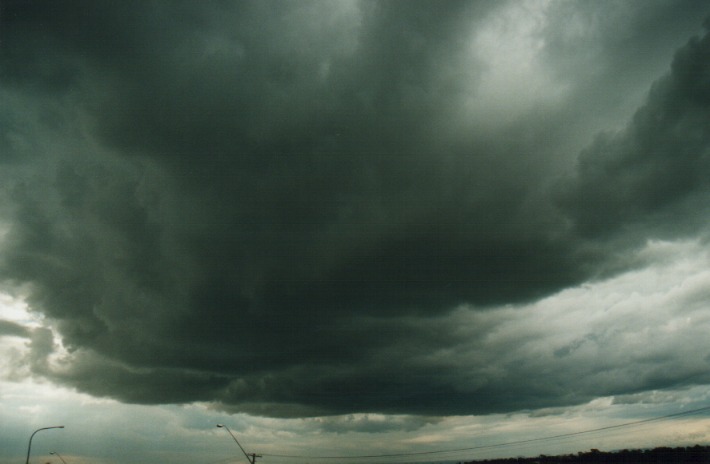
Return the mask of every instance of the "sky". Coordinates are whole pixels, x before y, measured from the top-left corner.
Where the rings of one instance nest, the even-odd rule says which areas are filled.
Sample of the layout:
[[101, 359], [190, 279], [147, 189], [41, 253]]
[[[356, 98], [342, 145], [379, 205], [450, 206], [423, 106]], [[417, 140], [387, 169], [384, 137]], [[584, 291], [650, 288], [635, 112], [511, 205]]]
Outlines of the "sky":
[[330, 1], [72, 1], [3, 0], [0, 4], [0, 464], [25, 460], [30, 435], [41, 427], [64, 425], [34, 435], [30, 463], [72, 464], [186, 463], [219, 464], [247, 462], [221, 422], [263, 463], [444, 461], [710, 443], [710, 68], [710, 5], [702, 0]]

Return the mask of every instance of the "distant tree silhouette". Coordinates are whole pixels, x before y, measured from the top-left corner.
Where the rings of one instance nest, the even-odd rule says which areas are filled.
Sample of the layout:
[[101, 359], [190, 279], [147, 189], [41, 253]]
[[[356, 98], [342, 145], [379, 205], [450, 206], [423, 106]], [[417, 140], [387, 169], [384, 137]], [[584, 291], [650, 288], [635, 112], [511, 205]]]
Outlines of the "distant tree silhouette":
[[462, 464], [548, 464], [698, 464], [705, 463], [710, 464], [710, 446], [695, 445], [691, 447], [661, 447], [645, 450], [636, 449], [632, 450], [627, 449], [611, 452], [604, 452], [597, 449], [592, 449], [587, 452], [579, 452], [575, 455], [567, 455], [551, 456], [543, 455], [527, 458], [522, 457], [486, 460], [467, 461]]

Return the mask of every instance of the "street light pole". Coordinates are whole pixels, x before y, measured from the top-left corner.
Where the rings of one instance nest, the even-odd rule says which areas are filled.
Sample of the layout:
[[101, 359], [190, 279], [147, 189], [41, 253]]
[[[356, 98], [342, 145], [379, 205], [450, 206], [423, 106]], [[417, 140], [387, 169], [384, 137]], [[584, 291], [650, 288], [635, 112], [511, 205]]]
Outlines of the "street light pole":
[[250, 454], [246, 453], [246, 452], [242, 446], [238, 441], [236, 437], [226, 425], [221, 424], [217, 424], [217, 427], [226, 429], [233, 439], [237, 444], [243, 453], [247, 458], [250, 464], [255, 464], [257, 458], [263, 456], [253, 453]]
[[60, 426], [55, 426], [45, 427], [35, 430], [31, 435], [29, 439], [27, 455], [26, 464], [29, 464], [30, 452], [31, 448], [32, 440], [35, 434], [40, 431], [45, 430], [59, 428], [64, 428], [63, 424]]
[[59, 453], [53, 451], [49, 453], [51, 454], [49, 455], [55, 455], [61, 460], [63, 464], [67, 464], [67, 463]]

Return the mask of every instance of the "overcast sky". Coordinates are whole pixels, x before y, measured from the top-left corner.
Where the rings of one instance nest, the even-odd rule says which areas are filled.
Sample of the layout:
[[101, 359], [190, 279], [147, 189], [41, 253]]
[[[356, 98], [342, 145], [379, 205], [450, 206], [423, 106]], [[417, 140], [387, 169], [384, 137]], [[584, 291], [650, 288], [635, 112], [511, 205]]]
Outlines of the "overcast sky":
[[[708, 412], [553, 440], [526, 441], [686, 412], [710, 406], [710, 42], [710, 5], [703, 0], [569, 1], [54, 1], [2, 0], [0, 12], [0, 464], [24, 460], [28, 437], [38, 427], [65, 425], [36, 435], [30, 462], [59, 464], [55, 450], [71, 464], [184, 463], [221, 464], [246, 460], [218, 422], [228, 424], [249, 451], [264, 453], [263, 464], [282, 462], [288, 456], [352, 456], [431, 452], [438, 454], [378, 458], [382, 461], [475, 458], [710, 442]], [[487, 445], [527, 441], [492, 449]]]

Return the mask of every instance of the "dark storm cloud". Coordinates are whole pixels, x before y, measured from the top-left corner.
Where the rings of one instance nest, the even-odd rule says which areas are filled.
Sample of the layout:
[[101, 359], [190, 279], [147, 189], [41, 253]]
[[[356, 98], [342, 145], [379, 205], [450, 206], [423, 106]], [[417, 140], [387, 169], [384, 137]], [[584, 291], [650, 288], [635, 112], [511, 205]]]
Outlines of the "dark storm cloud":
[[[671, 75], [659, 83], [625, 133], [601, 138], [582, 155], [578, 175], [548, 198], [545, 189], [561, 171], [549, 141], [561, 138], [562, 109], [484, 129], [466, 126], [453, 115], [474, 90], [486, 66], [470, 52], [472, 34], [507, 2], [403, 2], [77, 3], [5, 2], [2, 12], [2, 110], [6, 205], [14, 221], [3, 245], [2, 277], [31, 285], [30, 303], [53, 320], [73, 360], [57, 370], [47, 362], [34, 364], [36, 371], [90, 393], [141, 403], [215, 401], [226, 410], [291, 416], [366, 411], [432, 414], [505, 411], [585, 401], [595, 394], [591, 388], [566, 397], [548, 382], [521, 382], [518, 375], [530, 377], [523, 359], [513, 359], [498, 370], [481, 368], [461, 387], [462, 365], [435, 353], [453, 351], [467, 342], [445, 318], [459, 303], [482, 307], [533, 300], [597, 274], [615, 254], [605, 239], [620, 236], [627, 225], [648, 225], [659, 214], [669, 214], [684, 232], [698, 228], [675, 208], [692, 206], [708, 192], [701, 181], [707, 159], [707, 38], [694, 40], [677, 55]], [[651, 227], [649, 235], [631, 234], [632, 247], [661, 231]], [[496, 361], [483, 352], [481, 363]], [[48, 354], [46, 342], [36, 356]]]
[[693, 38], [674, 58], [670, 74], [653, 85], [646, 104], [639, 110], [624, 131], [616, 134], [602, 134], [580, 155], [578, 172], [565, 195], [564, 201], [576, 223], [579, 233], [585, 236], [598, 236], [614, 234], [629, 227], [642, 228], [647, 235], [651, 229], [656, 235], [673, 237], [695, 231], [706, 224], [706, 205], [710, 191], [707, 180], [710, 170], [710, 127], [708, 123], [710, 112], [710, 33], [700, 38]]
[[0, 336], [12, 336], [21, 337], [25, 338], [29, 336], [29, 330], [25, 327], [21, 325], [11, 321], [4, 320], [0, 320]]

